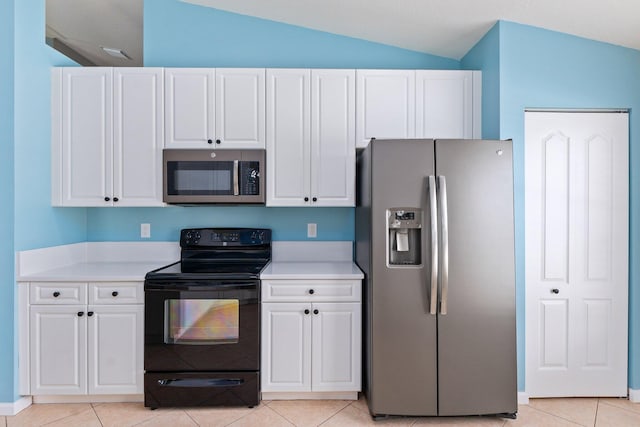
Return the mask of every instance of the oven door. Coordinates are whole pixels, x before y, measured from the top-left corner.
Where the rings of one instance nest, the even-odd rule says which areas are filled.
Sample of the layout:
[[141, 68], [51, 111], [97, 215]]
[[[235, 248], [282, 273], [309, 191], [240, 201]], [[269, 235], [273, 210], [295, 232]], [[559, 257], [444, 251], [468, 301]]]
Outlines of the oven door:
[[144, 367], [146, 372], [245, 371], [259, 371], [260, 325], [259, 280], [221, 281], [194, 282], [154, 283], [149, 281], [145, 282], [145, 324]]

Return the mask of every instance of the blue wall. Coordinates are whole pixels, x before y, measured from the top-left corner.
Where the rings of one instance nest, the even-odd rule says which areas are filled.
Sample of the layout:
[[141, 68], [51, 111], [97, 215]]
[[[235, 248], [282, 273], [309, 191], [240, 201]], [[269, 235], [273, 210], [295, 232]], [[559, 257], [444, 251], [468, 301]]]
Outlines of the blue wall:
[[[519, 391], [525, 390], [525, 354], [524, 323], [525, 317], [524, 246], [524, 108], [630, 108], [630, 240], [629, 333], [630, 338], [629, 359], [629, 386], [633, 389], [640, 389], [640, 267], [638, 260], [640, 237], [637, 230], [640, 223], [640, 181], [640, 152], [635, 142], [640, 136], [640, 116], [634, 113], [640, 108], [640, 51], [620, 47], [510, 22], [499, 22], [493, 30], [499, 35], [483, 39], [461, 62], [465, 65], [475, 65], [489, 58], [499, 58], [499, 86], [483, 92], [483, 96], [499, 97], [499, 138], [513, 138], [514, 150], [516, 240], [516, 274], [517, 278]], [[492, 59], [488, 65], [491, 72], [496, 68]]]
[[[383, 45], [194, 5], [174, 0], [147, 0], [144, 11], [144, 66], [219, 67], [373, 68], [414, 68], [459, 69], [459, 61]], [[140, 240], [139, 224], [145, 222], [151, 223], [153, 240], [176, 240], [180, 228], [187, 226], [249, 226], [256, 225], [273, 228], [275, 240], [306, 240], [306, 223], [318, 223], [318, 240], [354, 240], [354, 214], [352, 208], [298, 208], [229, 207], [109, 209], [97, 208], [88, 210], [88, 239], [92, 241], [115, 240]]]
[[[13, 0], [0, 2], [0, 180], [3, 184], [3, 201], [0, 205], [0, 349], [14, 349], [14, 279], [13, 248], [14, 234], [13, 230], [14, 214], [14, 169], [13, 165], [14, 101], [13, 90], [14, 68], [14, 7]], [[14, 386], [14, 351], [0, 351], [0, 402], [14, 401]]]

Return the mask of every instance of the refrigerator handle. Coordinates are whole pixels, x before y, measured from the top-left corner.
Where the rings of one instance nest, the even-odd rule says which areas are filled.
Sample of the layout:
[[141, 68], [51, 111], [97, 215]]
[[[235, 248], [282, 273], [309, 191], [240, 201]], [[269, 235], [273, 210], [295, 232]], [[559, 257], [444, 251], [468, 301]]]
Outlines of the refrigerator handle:
[[436, 315], [437, 311], [438, 271], [438, 237], [437, 214], [436, 180], [435, 176], [428, 176], [428, 185], [430, 208], [431, 230], [431, 272], [430, 285], [431, 289], [430, 296], [430, 314]]
[[442, 239], [442, 269], [441, 276], [440, 315], [447, 315], [448, 284], [449, 259], [448, 256], [448, 239], [449, 235], [448, 228], [447, 195], [446, 184], [446, 180], [444, 176], [438, 176], [438, 198], [439, 204]]

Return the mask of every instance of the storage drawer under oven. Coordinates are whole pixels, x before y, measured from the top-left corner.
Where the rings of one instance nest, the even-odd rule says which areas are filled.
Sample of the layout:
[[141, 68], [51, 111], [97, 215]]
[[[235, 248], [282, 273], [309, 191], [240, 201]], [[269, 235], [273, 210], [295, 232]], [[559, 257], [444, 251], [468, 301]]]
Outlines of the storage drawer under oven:
[[146, 407], [156, 408], [163, 407], [231, 406], [255, 406], [259, 404], [259, 372], [228, 372], [220, 373], [204, 372], [200, 373], [186, 372], [169, 372], [167, 373], [145, 373], [144, 378], [144, 403]]

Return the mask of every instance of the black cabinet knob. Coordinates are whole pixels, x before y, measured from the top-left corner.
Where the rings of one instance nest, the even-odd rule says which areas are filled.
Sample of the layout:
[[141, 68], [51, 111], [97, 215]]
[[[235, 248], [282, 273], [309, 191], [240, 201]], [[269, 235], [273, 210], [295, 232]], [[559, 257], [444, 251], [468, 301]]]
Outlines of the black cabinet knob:
[[118, 202], [119, 200], [119, 198], [118, 197], [114, 197], [113, 200], [114, 202]]
[[304, 314], [308, 315], [310, 313], [309, 309], [305, 309], [304, 312]]
[[60, 292], [56, 291], [54, 292], [53, 293], [53, 297], [55, 297], [56, 298], [60, 296]]
[[207, 142], [208, 144], [212, 144], [214, 142], [210, 139], [208, 139]]
[[310, 293], [308, 294], [314, 294], [315, 290], [314, 292], [314, 289], [310, 289], [308, 292]]
[[312, 200], [313, 202], [317, 202], [317, 197], [313, 197]]
[[93, 316], [94, 312], [90, 311], [86, 314], [90, 317]]
[[554, 294], [559, 294], [559, 289], [555, 288], [550, 291]]
[[113, 297], [117, 297], [118, 296], [118, 292], [117, 291], [113, 291], [112, 294]]
[[319, 310], [318, 309], [314, 309], [313, 313], [317, 315], [319, 312]]
[[79, 317], [82, 317], [84, 314], [85, 313], [81, 311], [77, 313], [78, 318]]
[[109, 197], [105, 197], [104, 199], [106, 202], [110, 201], [110, 198]]
[[309, 201], [309, 198], [308, 197], [304, 197], [304, 201], [307, 202]]
[[220, 139], [216, 139], [216, 144], [221, 144], [221, 140]]

